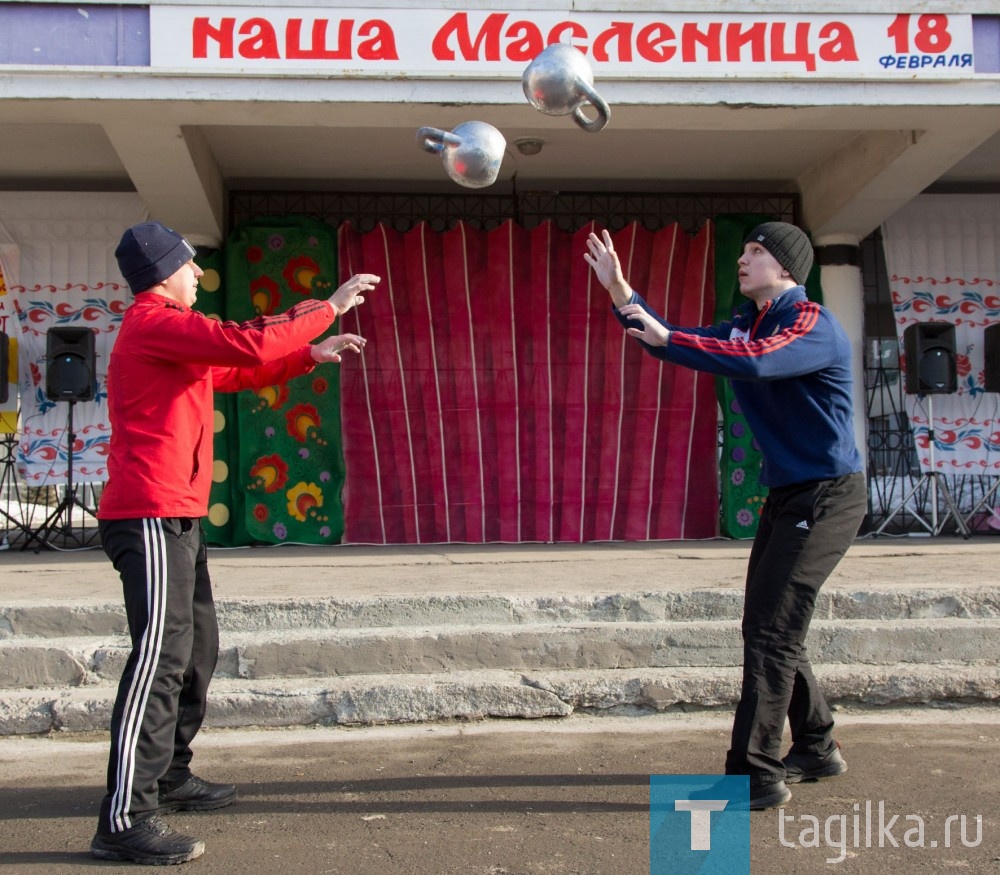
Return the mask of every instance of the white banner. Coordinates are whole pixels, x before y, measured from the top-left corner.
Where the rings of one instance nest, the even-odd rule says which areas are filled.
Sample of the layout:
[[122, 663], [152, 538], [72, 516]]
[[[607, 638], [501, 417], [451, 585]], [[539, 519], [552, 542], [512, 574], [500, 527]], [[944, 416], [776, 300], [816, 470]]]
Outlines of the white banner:
[[[921, 195], [893, 215], [883, 226], [886, 259], [900, 348], [907, 327], [922, 322], [944, 323], [955, 327], [956, 392], [928, 396], [907, 394], [906, 405], [922, 472], [1000, 476], [1000, 395], [985, 390], [984, 328], [1000, 321], [1000, 195]], [[905, 367], [918, 367], [916, 362], [905, 362]], [[929, 420], [933, 401], [933, 424]], [[932, 425], [934, 440], [929, 439]]]
[[549, 42], [569, 42], [585, 52], [599, 77], [607, 79], [665, 78], [754, 78], [965, 79], [974, 76], [972, 16], [936, 14], [786, 14], [782, 15], [549, 11], [359, 8], [354, 9], [155, 5], [150, 8], [151, 68], [175, 71], [228, 72], [355, 77], [422, 77], [518, 75]]

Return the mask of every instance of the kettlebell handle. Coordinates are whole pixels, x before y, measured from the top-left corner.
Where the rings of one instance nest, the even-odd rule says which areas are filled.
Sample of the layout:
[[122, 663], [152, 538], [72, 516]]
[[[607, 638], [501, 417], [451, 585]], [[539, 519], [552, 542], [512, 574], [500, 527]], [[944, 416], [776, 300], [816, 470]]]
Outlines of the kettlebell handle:
[[434, 153], [443, 151], [446, 145], [451, 146], [459, 146], [462, 142], [461, 138], [450, 132], [445, 131], [432, 127], [421, 127], [417, 133], [417, 138], [422, 148], [426, 151]]
[[588, 132], [599, 132], [607, 125], [610, 119], [610, 107], [586, 81], [578, 80], [577, 85], [580, 92], [586, 96], [588, 102], [593, 105], [598, 114], [596, 118], [590, 119], [582, 110], [582, 106], [576, 106], [573, 111], [572, 116], [575, 123]]

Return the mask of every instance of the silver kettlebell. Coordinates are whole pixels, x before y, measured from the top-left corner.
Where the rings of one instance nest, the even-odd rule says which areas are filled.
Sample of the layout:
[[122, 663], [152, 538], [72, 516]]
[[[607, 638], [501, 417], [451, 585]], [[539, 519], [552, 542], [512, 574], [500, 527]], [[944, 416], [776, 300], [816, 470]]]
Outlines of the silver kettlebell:
[[456, 183], [471, 188], [482, 188], [490, 185], [497, 179], [506, 146], [506, 140], [495, 127], [480, 121], [470, 121], [458, 125], [450, 132], [431, 127], [421, 127], [417, 133], [418, 143], [428, 152], [440, 153], [447, 173]]
[[[572, 114], [574, 121], [587, 132], [599, 132], [609, 123], [610, 109], [608, 105], [593, 88], [593, 71], [584, 54], [570, 44], [552, 43], [536, 56], [525, 70], [522, 77], [523, 90], [530, 103], [541, 112], [552, 115], [563, 115]], [[597, 117], [593, 119], [584, 114], [582, 107], [587, 104], [592, 105], [597, 112]]]

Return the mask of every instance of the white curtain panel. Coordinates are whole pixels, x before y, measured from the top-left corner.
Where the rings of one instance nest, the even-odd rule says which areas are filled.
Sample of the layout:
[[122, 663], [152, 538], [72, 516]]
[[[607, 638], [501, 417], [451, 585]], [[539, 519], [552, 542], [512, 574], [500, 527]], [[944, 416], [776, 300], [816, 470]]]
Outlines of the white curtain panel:
[[44, 486], [65, 483], [69, 469], [68, 432], [70, 403], [46, 398], [47, 331], [53, 327], [88, 327], [95, 331], [97, 389], [93, 400], [78, 401], [73, 406], [73, 476], [76, 483], [99, 482], [107, 479], [106, 463], [110, 431], [107, 414], [106, 376], [109, 353], [130, 294], [117, 268], [114, 250], [125, 228], [148, 219], [148, 214], [135, 193], [0, 192], [0, 263], [17, 317], [21, 435], [19, 440], [18, 465], [28, 486]]
[[917, 445], [921, 471], [930, 472], [929, 411], [933, 412], [935, 439], [933, 443], [934, 470], [951, 475], [1000, 475], [1000, 425], [997, 394], [984, 391], [984, 328], [1000, 320], [1000, 195], [920, 195], [895, 214], [882, 226], [886, 257], [901, 352], [905, 329], [916, 322], [946, 322], [955, 326], [958, 391], [954, 393], [906, 396], [906, 408]]

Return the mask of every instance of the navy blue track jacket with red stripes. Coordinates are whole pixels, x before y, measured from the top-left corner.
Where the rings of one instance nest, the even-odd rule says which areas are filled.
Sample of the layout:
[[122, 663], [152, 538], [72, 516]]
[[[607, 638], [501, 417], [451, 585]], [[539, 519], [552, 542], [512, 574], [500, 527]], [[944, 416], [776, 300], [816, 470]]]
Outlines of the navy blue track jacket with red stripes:
[[[673, 363], [730, 379], [737, 399], [764, 457], [760, 481], [766, 486], [774, 487], [835, 478], [862, 470], [862, 460], [854, 438], [852, 414], [852, 353], [849, 338], [829, 310], [807, 299], [803, 286], [789, 289], [759, 309], [753, 301], [746, 302], [732, 320], [713, 326], [694, 328], [673, 326], [656, 313], [637, 292], [629, 303], [637, 303], [672, 332], [666, 346], [656, 347], [642, 344], [651, 355]], [[628, 320], [612, 308], [622, 325], [641, 328], [639, 322]]]

